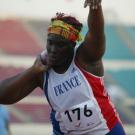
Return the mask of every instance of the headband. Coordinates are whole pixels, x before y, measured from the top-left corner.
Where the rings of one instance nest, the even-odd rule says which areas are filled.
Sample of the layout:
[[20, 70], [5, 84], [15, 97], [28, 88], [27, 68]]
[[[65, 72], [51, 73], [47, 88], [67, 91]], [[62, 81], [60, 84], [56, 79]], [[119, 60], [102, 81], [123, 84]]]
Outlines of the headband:
[[82, 35], [81, 37], [80, 32], [71, 25], [64, 22], [60, 20], [55, 20], [52, 22], [51, 23], [48, 29], [48, 35], [50, 33], [57, 34], [69, 40], [74, 42], [79, 41], [83, 40], [82, 39]]

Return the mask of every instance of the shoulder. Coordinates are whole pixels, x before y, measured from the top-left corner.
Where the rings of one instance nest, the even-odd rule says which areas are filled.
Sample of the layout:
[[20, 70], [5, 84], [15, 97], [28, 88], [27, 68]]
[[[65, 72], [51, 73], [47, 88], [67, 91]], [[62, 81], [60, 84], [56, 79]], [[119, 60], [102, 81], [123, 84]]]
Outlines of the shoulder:
[[91, 59], [87, 56], [88, 54], [82, 51], [83, 49], [82, 45], [83, 47], [82, 43], [81, 46], [80, 44], [76, 50], [75, 58], [75, 62], [77, 62], [80, 67], [88, 72], [92, 74], [100, 77], [104, 75], [104, 71], [102, 59], [97, 60], [93, 60]]

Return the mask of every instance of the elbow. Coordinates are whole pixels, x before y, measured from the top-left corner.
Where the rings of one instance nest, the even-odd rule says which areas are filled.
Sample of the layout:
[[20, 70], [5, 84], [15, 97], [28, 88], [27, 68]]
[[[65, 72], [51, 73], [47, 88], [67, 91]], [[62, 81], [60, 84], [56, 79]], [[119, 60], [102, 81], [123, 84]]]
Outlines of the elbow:
[[14, 100], [14, 98], [9, 98], [11, 97], [2, 95], [1, 97], [0, 95], [0, 104], [6, 105], [10, 105], [16, 103], [18, 101]]
[[0, 99], [0, 104], [6, 105], [10, 105], [15, 103], [15, 102], [8, 100], [6, 100]]

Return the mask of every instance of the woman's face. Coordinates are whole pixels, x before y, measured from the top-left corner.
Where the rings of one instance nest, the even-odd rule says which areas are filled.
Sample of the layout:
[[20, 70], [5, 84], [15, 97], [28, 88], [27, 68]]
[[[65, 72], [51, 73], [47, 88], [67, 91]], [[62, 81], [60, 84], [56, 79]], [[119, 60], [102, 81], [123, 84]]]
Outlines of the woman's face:
[[47, 40], [47, 44], [46, 48], [47, 46], [48, 59], [49, 65], [56, 66], [60, 65], [65, 64], [65, 63], [73, 51], [74, 49], [74, 45], [68, 40], [58, 35], [54, 34], [49, 34]]

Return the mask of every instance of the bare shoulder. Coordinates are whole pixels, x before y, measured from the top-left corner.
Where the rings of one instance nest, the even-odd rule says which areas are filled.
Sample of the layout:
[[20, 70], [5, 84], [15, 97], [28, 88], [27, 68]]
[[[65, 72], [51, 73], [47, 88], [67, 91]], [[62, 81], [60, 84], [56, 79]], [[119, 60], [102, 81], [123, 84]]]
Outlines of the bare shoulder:
[[85, 53], [85, 50], [83, 50], [83, 45], [80, 45], [77, 50], [75, 58], [75, 60], [81, 68], [82, 68], [88, 72], [92, 73], [94, 75], [99, 76], [103, 76], [104, 74], [104, 70], [102, 58], [97, 60], [90, 59], [89, 56], [86, 56], [90, 54]]

